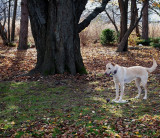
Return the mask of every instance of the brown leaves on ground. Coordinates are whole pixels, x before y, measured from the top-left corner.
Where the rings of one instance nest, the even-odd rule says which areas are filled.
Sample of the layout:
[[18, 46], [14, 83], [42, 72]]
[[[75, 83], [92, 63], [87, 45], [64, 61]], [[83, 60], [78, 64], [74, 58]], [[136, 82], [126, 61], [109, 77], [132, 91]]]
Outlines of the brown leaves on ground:
[[[0, 46], [0, 80], [19, 80], [17, 79], [20, 75], [21, 76], [29, 71], [34, 68], [36, 61], [36, 53], [35, 49], [29, 49], [26, 51], [18, 51], [17, 48], [13, 47]], [[22, 77], [21, 78], [20, 80], [24, 80], [28, 78]]]
[[[159, 64], [159, 56], [160, 54], [159, 49], [155, 49], [150, 47], [130, 47], [129, 52], [121, 53], [114, 52], [116, 51], [116, 47], [104, 47], [99, 44], [93, 44], [93, 45], [86, 47], [82, 47], [81, 50], [85, 66], [89, 74], [88, 73], [88, 78], [93, 79], [98, 75], [96, 74], [101, 74], [101, 77], [105, 70], [106, 61], [107, 62], [113, 62], [122, 66], [133, 66], [138, 65], [146, 67], [151, 67], [152, 65], [152, 57], [154, 57], [157, 61]], [[17, 51], [17, 48], [13, 47], [14, 48], [4, 46], [0, 46], [0, 80], [11, 80], [20, 81], [33, 79], [31, 80], [36, 80], [41, 76], [38, 74], [34, 76], [23, 76], [35, 67], [36, 61], [36, 49], [31, 48], [26, 51]], [[159, 65], [157, 69], [154, 73], [157, 75], [158, 81], [160, 78], [160, 70]], [[63, 77], [67, 75], [65, 75], [58, 75]], [[100, 78], [101, 79], [104, 77]]]

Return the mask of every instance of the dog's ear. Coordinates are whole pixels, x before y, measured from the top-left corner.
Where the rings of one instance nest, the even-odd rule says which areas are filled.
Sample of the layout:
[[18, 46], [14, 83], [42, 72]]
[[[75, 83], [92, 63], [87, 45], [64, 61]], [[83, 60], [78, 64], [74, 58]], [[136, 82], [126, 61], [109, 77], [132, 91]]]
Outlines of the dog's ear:
[[111, 63], [114, 67], [116, 64], [112, 62], [113, 63]]

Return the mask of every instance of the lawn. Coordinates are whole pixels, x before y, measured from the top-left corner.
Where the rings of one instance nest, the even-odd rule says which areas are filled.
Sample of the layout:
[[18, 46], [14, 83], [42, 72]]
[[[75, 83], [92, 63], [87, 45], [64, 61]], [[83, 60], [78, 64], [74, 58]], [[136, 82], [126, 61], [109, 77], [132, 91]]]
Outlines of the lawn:
[[[146, 137], [160, 137], [160, 83], [159, 85], [160, 70], [158, 66], [156, 71], [150, 75], [148, 82], [148, 99], [143, 101], [144, 91], [142, 93], [140, 99], [134, 99], [138, 92], [134, 82], [126, 85], [124, 99], [128, 99], [128, 103], [120, 104], [112, 103], [111, 101], [115, 96], [115, 91], [114, 84], [111, 78], [104, 76], [105, 64], [107, 60], [117, 63], [124, 66], [139, 65], [150, 67], [152, 64], [152, 56], [153, 54], [158, 63], [159, 51], [150, 47], [131, 47], [129, 52], [121, 54], [122, 53], [115, 53], [115, 47], [90, 46], [82, 48], [82, 53], [85, 65], [89, 74], [85, 75], [79, 75], [73, 76], [66, 74], [62, 75], [44, 76], [37, 74], [33, 76], [27, 76], [21, 75], [33, 67], [36, 61], [34, 57], [29, 55], [35, 55], [35, 50], [31, 49], [24, 53], [16, 53], [14, 48], [9, 49], [6, 54], [6, 48], [1, 48], [0, 54], [1, 64], [0, 69], [1, 73], [0, 92], [0, 137], [68, 137]], [[16, 62], [16, 67], [14, 66]]]

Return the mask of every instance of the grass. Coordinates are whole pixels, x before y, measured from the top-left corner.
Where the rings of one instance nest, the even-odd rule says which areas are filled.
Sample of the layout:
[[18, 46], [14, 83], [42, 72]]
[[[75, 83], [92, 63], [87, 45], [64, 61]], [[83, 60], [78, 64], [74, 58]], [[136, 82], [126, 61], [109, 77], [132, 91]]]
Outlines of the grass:
[[[159, 86], [158, 82], [152, 84], [149, 88], [149, 97], [147, 101], [140, 99], [135, 100], [132, 96], [135, 96], [135, 90], [131, 91], [131, 87], [133, 90], [133, 84], [127, 86], [126, 91], [126, 98], [130, 100], [127, 104], [118, 104], [110, 102], [108, 104], [106, 101], [106, 97], [110, 96], [112, 99], [115, 95], [112, 90], [111, 85], [112, 82], [108, 82], [108, 88], [103, 88], [103, 86], [99, 86], [98, 81], [88, 82], [90, 83], [82, 84], [76, 83], [71, 80], [67, 80], [65, 84], [61, 83], [57, 85], [44, 82], [1, 82], [0, 85], [0, 131], [0, 136], [13, 136], [17, 137], [24, 136], [43, 136], [46, 134], [50, 134], [54, 137], [66, 134], [72, 136], [78, 136], [82, 135], [87, 136], [93, 135], [94, 136], [119, 136], [122, 128], [127, 130], [123, 130], [123, 135], [138, 136], [155, 136], [159, 133], [156, 128], [148, 132], [147, 130], [149, 130], [148, 126], [142, 127], [144, 125], [150, 124], [150, 126], [155, 126], [156, 121], [160, 121], [160, 113], [159, 108], [160, 101], [158, 97]], [[95, 89], [90, 89], [93, 85]], [[149, 120], [146, 119], [148, 116]], [[154, 87], [156, 89], [151, 89]]]
[[15, 121], [17, 125], [24, 121], [29, 120], [33, 120], [37, 118], [38, 117], [42, 118], [47, 113], [47, 109], [52, 107], [53, 102], [53, 98], [55, 103], [56, 98], [60, 100], [55, 92], [60, 92], [58, 93], [65, 92], [65, 87], [50, 88], [46, 88], [46, 86], [45, 85], [38, 82], [34, 82], [26, 83], [25, 82], [19, 83], [9, 82], [5, 82], [0, 85], [2, 93], [1, 100], [1, 104], [3, 104], [1, 112], [1, 118], [4, 120], [3, 121], [1, 119], [2, 124], [5, 119], [6, 120], [9, 122]]

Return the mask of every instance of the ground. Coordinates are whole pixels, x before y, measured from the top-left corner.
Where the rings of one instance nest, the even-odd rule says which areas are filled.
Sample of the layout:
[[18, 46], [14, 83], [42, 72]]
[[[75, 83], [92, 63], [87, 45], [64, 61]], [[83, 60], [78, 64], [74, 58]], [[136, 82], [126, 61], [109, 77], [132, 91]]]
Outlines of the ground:
[[114, 84], [111, 77], [110, 78], [104, 75], [105, 67], [106, 62], [111, 61], [123, 66], [128, 66], [139, 65], [148, 67], [152, 67], [152, 56], [156, 59], [158, 64], [160, 63], [159, 58], [159, 49], [155, 49], [151, 47], [129, 47], [129, 52], [123, 53], [116, 53], [116, 47], [114, 46], [106, 47], [99, 44], [93, 44], [89, 46], [81, 48], [85, 66], [88, 72], [88, 75], [79, 75], [73, 76], [66, 74], [61, 75], [43, 76], [39, 74], [28, 76], [24, 75], [30, 70], [34, 68], [36, 61], [36, 51], [33, 47], [25, 51], [17, 51], [16, 48], [9, 48], [4, 46], [0, 46], [0, 125], [0, 137], [68, 137], [146, 137], [160, 137], [160, 87], [159, 83], [160, 79], [160, 69], [158, 65], [157, 69], [150, 76], [148, 82], [148, 99], [143, 101], [144, 91], [139, 99], [133, 99], [137, 94], [137, 89], [134, 82], [126, 85], [124, 99], [130, 100], [127, 102], [129, 103], [121, 104], [112, 103], [111, 101], [115, 96], [115, 91]]

